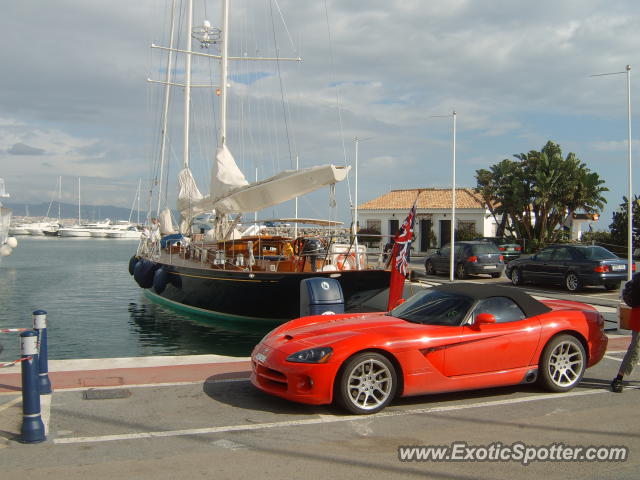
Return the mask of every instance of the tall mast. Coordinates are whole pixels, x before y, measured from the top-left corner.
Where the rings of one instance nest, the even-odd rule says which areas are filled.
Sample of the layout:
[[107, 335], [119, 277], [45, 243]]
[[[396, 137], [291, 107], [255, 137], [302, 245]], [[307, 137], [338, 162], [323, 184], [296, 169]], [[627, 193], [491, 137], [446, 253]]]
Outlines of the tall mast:
[[223, 0], [222, 5], [222, 20], [223, 24], [222, 29], [221, 63], [220, 76], [221, 91], [220, 122], [220, 149], [226, 144], [226, 128], [227, 102], [228, 50], [228, 38], [229, 16], [229, 11], [228, 0]]
[[81, 189], [80, 176], [78, 179], [78, 225], [82, 224], [81, 223]]
[[61, 176], [59, 176], [59, 191], [58, 210], [58, 223], [60, 222], [61, 216]]
[[183, 145], [183, 168], [189, 168], [189, 142], [190, 120], [190, 107], [191, 85], [191, 60], [192, 56], [191, 49], [191, 33], [193, 29], [193, 0], [188, 0], [187, 17], [187, 32], [185, 36], [186, 42], [185, 49], [186, 53], [185, 76], [184, 112]]
[[[170, 94], [171, 88], [170, 84], [171, 78], [171, 72], [173, 61], [173, 49], [175, 25], [175, 0], [172, 0], [171, 9], [171, 27], [169, 45], [169, 50], [167, 64], [167, 68], [165, 80], [165, 94], [163, 110], [163, 119], [160, 156], [160, 169], [158, 194], [157, 217], [160, 213], [164, 172], [165, 155], [166, 147], [166, 141], [168, 122], [168, 111], [170, 100]], [[138, 214], [138, 225], [139, 223], [139, 212]]]

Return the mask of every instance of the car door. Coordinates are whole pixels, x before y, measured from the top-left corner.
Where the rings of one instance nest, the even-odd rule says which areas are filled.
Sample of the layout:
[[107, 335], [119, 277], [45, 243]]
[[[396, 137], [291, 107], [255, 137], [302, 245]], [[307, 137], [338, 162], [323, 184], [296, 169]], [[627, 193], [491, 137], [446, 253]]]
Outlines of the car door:
[[[540, 338], [540, 323], [537, 317], [526, 318], [524, 313], [514, 301], [506, 297], [497, 296], [481, 300], [474, 309], [470, 319], [462, 328], [460, 342], [450, 346], [445, 351], [445, 376], [454, 376], [471, 375], [525, 367], [530, 364]], [[497, 323], [476, 325], [473, 320], [480, 313], [489, 313], [495, 316]]]
[[451, 246], [444, 246], [433, 258], [433, 265], [436, 270], [441, 271], [448, 270]]
[[544, 283], [549, 281], [549, 273], [548, 269], [555, 249], [553, 247], [549, 247], [542, 250], [529, 259], [522, 269], [525, 277], [532, 281]]
[[551, 261], [547, 263], [548, 279], [549, 281], [555, 283], [562, 283], [563, 280], [568, 270], [573, 267], [574, 260], [574, 256], [571, 248], [567, 246], [561, 246], [556, 248], [553, 253]]

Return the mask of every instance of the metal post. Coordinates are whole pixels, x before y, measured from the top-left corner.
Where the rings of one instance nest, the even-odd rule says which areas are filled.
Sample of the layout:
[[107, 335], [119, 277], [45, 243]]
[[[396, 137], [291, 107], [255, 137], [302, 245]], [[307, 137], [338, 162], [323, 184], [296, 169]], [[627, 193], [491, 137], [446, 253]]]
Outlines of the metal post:
[[632, 195], [632, 172], [631, 133], [631, 110], [630, 87], [630, 72], [631, 68], [628, 64], [626, 67], [627, 81], [628, 119], [628, 164], [627, 168], [628, 180], [628, 257], [627, 272], [628, 280], [631, 280], [633, 271], [632, 269], [633, 263], [633, 218]]
[[38, 386], [38, 374], [37, 332], [33, 331], [21, 332], [21, 352], [22, 358], [32, 357], [21, 362], [22, 370], [22, 389], [23, 411], [23, 421], [21, 431], [21, 443], [38, 443], [46, 440], [44, 425], [41, 418], [40, 402], [40, 398]]
[[452, 148], [452, 192], [451, 231], [450, 268], [450, 281], [453, 282], [455, 274], [455, 230], [456, 226], [455, 222], [456, 202], [456, 110], [452, 112], [453, 121]]
[[39, 343], [39, 364], [39, 374], [38, 381], [40, 394], [51, 394], [52, 390], [51, 383], [48, 374], [48, 357], [47, 334], [46, 320], [47, 312], [43, 310], [37, 310], [33, 312], [33, 322], [34, 330], [38, 333]]

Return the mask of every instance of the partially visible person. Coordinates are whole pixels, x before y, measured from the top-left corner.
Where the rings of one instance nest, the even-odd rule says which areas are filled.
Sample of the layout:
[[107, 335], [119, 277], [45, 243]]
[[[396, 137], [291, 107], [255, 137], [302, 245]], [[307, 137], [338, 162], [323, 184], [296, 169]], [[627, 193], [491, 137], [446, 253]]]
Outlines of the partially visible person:
[[[611, 390], [616, 393], [622, 393], [624, 387], [623, 380], [625, 375], [630, 375], [640, 359], [640, 333], [636, 330], [632, 330], [632, 338], [617, 375], [611, 382]], [[640, 317], [640, 272], [635, 274], [631, 280], [625, 284], [622, 294], [623, 301], [631, 308], [630, 314], [632, 319]]]

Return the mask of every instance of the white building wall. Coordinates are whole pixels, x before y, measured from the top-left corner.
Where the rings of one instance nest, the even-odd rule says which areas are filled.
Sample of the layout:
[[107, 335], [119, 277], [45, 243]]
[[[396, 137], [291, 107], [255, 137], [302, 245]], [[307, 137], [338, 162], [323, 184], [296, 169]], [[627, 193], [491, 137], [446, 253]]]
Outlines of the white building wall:
[[[399, 227], [405, 219], [408, 213], [408, 210], [359, 210], [358, 213], [360, 228], [367, 228], [367, 220], [379, 220], [381, 224], [381, 235], [383, 235], [382, 245], [383, 245], [390, 239], [390, 220], [397, 220]], [[420, 252], [421, 239], [420, 236], [420, 219], [429, 215], [432, 223], [432, 230], [436, 237], [436, 245], [431, 248], [436, 248], [440, 246], [441, 240], [441, 220], [451, 220], [451, 210], [439, 209], [418, 209], [416, 224], [414, 229], [415, 239], [413, 244], [415, 252]], [[467, 221], [474, 222], [476, 231], [482, 236], [492, 236], [495, 234], [496, 226], [491, 216], [483, 209], [461, 209], [456, 211], [456, 223], [463, 221]]]

